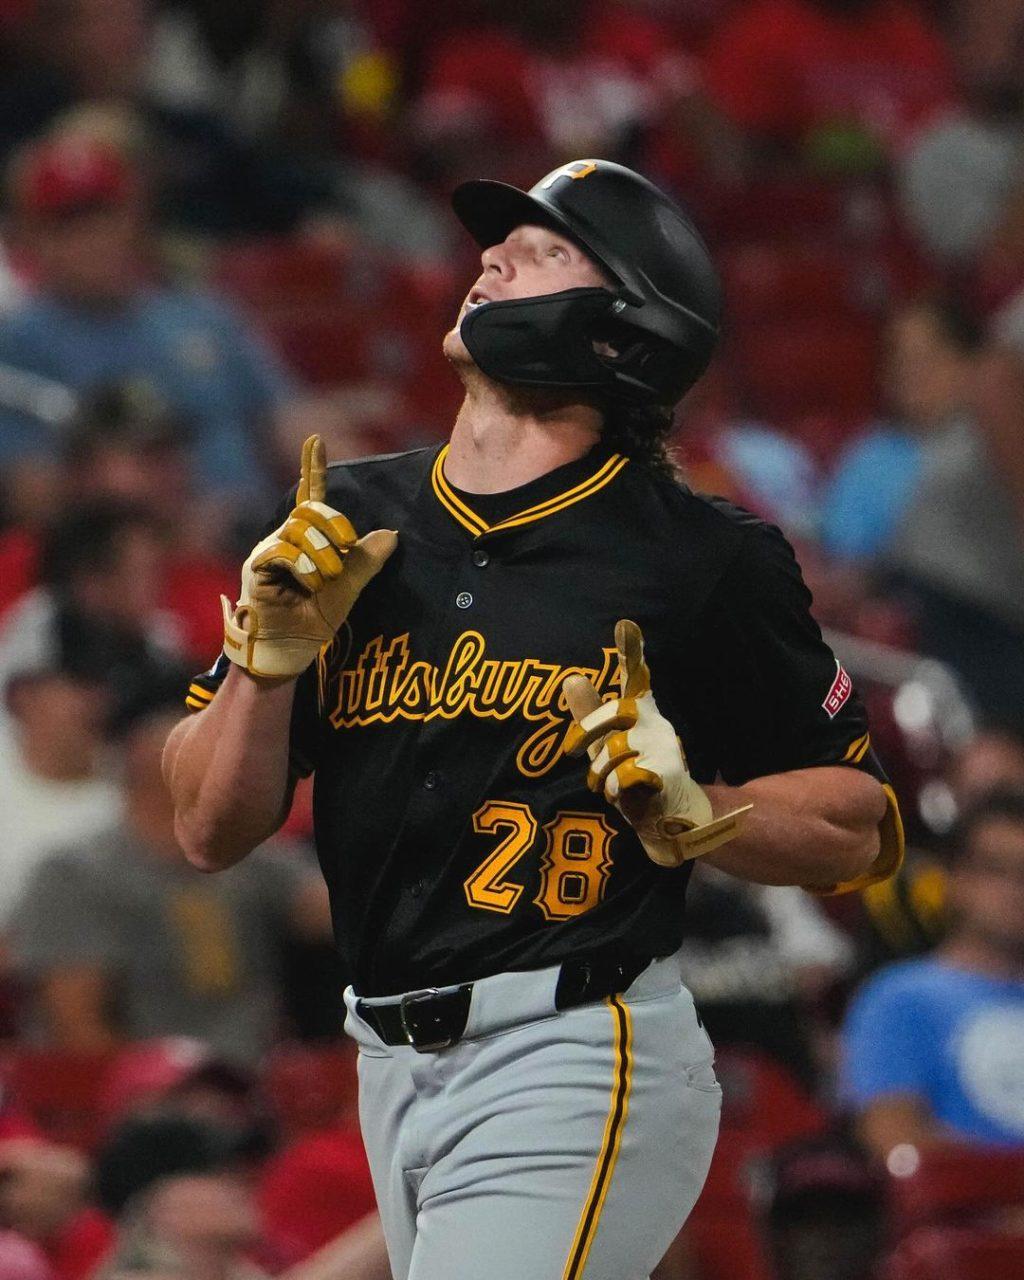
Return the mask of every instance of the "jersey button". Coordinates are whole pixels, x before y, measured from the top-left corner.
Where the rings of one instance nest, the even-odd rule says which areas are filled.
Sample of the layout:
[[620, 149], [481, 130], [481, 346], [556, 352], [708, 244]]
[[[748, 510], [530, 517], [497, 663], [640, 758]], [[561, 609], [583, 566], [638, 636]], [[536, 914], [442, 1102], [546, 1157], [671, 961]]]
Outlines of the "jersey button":
[[428, 790], [435, 790], [440, 787], [442, 779], [441, 774], [435, 771], [430, 771], [423, 777], [423, 787]]
[[479, 548], [473, 551], [472, 559], [474, 566], [481, 568], [486, 567], [490, 561], [490, 557], [487, 551], [482, 548]]
[[423, 881], [416, 881], [411, 885], [409, 890], [410, 894], [413, 898], [418, 898], [422, 895], [423, 889]]
[[459, 609], [468, 609], [473, 603], [473, 596], [468, 592], [460, 592], [456, 598], [456, 604]]

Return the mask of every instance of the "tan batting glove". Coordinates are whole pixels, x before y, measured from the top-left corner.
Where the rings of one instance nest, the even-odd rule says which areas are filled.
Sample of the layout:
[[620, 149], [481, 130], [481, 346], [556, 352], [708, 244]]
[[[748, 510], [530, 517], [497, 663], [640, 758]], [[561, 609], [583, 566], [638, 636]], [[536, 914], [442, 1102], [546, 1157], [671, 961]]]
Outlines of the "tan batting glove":
[[255, 678], [270, 685], [296, 678], [314, 661], [323, 646], [332, 641], [365, 585], [378, 573], [397, 545], [397, 533], [378, 529], [358, 539], [349, 519], [326, 504], [326, 453], [321, 437], [314, 434], [304, 442], [296, 504], [285, 523], [257, 544], [243, 566], [240, 598], [235, 608], [222, 596], [226, 656]]
[[672, 724], [660, 714], [651, 691], [650, 672], [644, 660], [642, 632], [635, 622], [620, 619], [615, 629], [621, 697], [603, 703], [594, 685], [583, 675], [569, 675], [563, 683], [564, 698], [575, 720], [566, 737], [566, 751], [573, 756], [586, 750], [591, 760], [587, 786], [620, 810], [636, 831], [649, 857], [659, 866], [674, 867], [717, 848], [739, 834], [750, 804], [716, 819], [708, 795], [690, 775], [682, 746]]

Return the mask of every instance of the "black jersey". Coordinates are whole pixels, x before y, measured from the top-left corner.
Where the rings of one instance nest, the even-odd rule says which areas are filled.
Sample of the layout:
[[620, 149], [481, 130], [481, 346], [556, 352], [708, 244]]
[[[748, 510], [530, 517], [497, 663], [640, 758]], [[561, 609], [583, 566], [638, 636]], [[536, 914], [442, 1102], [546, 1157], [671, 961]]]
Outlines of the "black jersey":
[[[560, 692], [571, 671], [588, 674], [603, 694], [617, 693], [614, 623], [625, 616], [641, 625], [658, 708], [677, 727], [696, 779], [731, 783], [806, 766], [846, 764], [883, 777], [871, 750], [864, 709], [809, 612], [810, 599], [791, 548], [777, 529], [722, 501], [697, 495], [598, 445], [586, 456], [513, 491], [478, 499], [455, 491], [443, 477], [444, 447], [329, 467], [327, 500], [362, 532], [381, 526], [399, 531], [398, 549], [360, 597], [337, 638], [298, 682], [290, 739], [297, 772], [314, 772], [315, 844], [330, 891], [337, 941], [358, 993], [376, 996], [553, 964], [571, 956], [610, 951], [660, 957], [678, 949], [684, 936], [684, 897], [692, 863], [673, 870], [654, 866], [624, 818], [585, 788], [586, 765], [562, 750], [571, 720]], [[189, 706], [205, 707], [228, 668], [224, 657], [190, 689]]]

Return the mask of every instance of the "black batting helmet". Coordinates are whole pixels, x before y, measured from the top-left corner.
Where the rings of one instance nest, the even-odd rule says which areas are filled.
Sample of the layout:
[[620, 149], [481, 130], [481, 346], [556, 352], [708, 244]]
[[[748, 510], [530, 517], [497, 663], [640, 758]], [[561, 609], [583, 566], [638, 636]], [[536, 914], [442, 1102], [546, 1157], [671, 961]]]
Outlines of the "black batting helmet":
[[[580, 245], [612, 278], [612, 288], [579, 288], [541, 297], [488, 302], [467, 313], [461, 324], [462, 338], [475, 362], [487, 375], [512, 384], [597, 391], [635, 404], [672, 405], [705, 371], [718, 339], [721, 305], [720, 284], [706, 246], [690, 220], [674, 202], [642, 175], [609, 160], [575, 160], [549, 173], [527, 192], [501, 182], [479, 180], [462, 183], [452, 195], [456, 214], [482, 248], [499, 244], [517, 225], [547, 225]], [[595, 341], [612, 347], [617, 354], [607, 355], [595, 351]]]

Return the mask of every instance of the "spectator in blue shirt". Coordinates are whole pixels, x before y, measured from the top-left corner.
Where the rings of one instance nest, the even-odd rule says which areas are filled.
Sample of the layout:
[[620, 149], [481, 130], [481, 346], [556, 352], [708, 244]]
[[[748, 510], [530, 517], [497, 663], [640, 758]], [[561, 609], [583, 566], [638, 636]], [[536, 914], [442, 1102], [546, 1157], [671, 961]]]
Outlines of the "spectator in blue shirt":
[[972, 360], [982, 341], [981, 331], [954, 303], [943, 299], [924, 299], [911, 304], [894, 316], [888, 334], [884, 389], [891, 416], [852, 441], [839, 457], [833, 476], [823, 496], [821, 537], [826, 551], [844, 560], [868, 560], [885, 552], [912, 500], [920, 474], [924, 442], [952, 424], [964, 411]]
[[859, 1115], [860, 1137], [884, 1159], [902, 1143], [919, 1147], [946, 1140], [1024, 1148], [1024, 791], [994, 792], [964, 814], [957, 836], [957, 861], [950, 880], [954, 921], [948, 937], [931, 956], [893, 964], [878, 971], [860, 990], [849, 1009], [844, 1034], [844, 1092]]
[[149, 267], [151, 232], [141, 177], [123, 151], [85, 131], [69, 131], [38, 142], [13, 164], [9, 185], [16, 227], [36, 273], [36, 291], [0, 321], [0, 467], [56, 453], [61, 427], [72, 414], [77, 395], [111, 379], [148, 383], [191, 428], [197, 481], [206, 489], [258, 498], [268, 492], [276, 426], [296, 391], [277, 358], [225, 304], [211, 295], [157, 284]]

